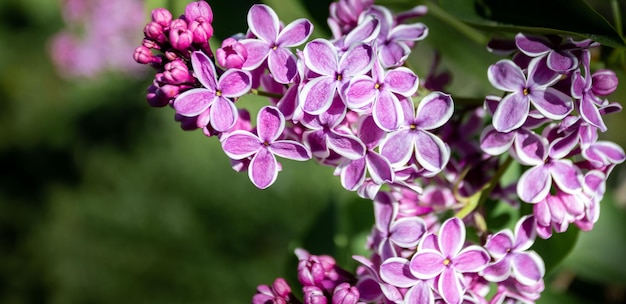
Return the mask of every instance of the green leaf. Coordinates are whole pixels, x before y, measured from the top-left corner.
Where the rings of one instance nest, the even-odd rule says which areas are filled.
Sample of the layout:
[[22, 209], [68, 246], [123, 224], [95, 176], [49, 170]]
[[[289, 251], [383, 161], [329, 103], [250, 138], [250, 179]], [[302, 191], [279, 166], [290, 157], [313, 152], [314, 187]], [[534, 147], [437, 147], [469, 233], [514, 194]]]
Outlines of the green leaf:
[[542, 0], [506, 1], [498, 0], [441, 0], [440, 4], [442, 8], [459, 19], [476, 27], [494, 32], [498, 31], [513, 32], [522, 32], [538, 34], [558, 34], [582, 38], [589, 38], [599, 42], [604, 45], [616, 48], [626, 48], [626, 42], [606, 19], [592, 8], [584, 0], [552, 0], [548, 1]]
[[558, 266], [572, 251], [578, 238], [579, 229], [571, 224], [569, 228], [565, 233], [553, 233], [552, 237], [546, 240], [539, 238], [536, 239], [534, 245], [530, 248], [536, 251], [543, 259], [545, 263], [546, 274], [548, 274]]

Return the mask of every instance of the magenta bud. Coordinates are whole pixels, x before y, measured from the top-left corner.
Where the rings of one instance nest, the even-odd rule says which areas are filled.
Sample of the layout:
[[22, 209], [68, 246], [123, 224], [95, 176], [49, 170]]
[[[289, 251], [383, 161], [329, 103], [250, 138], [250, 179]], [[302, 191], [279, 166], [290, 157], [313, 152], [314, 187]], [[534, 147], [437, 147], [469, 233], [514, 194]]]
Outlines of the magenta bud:
[[221, 48], [216, 50], [216, 57], [218, 64], [225, 68], [241, 68], [246, 60], [247, 58], [247, 50], [243, 44], [239, 43], [236, 39], [232, 38], [226, 38], [222, 43]]
[[134, 60], [138, 63], [143, 64], [147, 64], [152, 63], [152, 57], [153, 57], [152, 53], [149, 48], [148, 48], [144, 46], [140, 46], [135, 49], [133, 56]]
[[148, 38], [144, 38], [142, 42], [142, 46], [143, 46], [150, 49], [160, 49], [160, 46], [154, 41]]
[[618, 79], [615, 73], [611, 70], [605, 69], [601, 69], [592, 74], [592, 90], [594, 94], [600, 96], [604, 96], [612, 94], [616, 89], [618, 85]]
[[327, 299], [324, 294], [322, 290], [318, 287], [314, 286], [307, 286], [303, 287], [303, 289], [304, 294], [303, 299], [304, 304], [327, 304]]
[[169, 104], [169, 99], [167, 98], [163, 98], [163, 96], [159, 94], [158, 95], [159, 87], [154, 85], [150, 85], [147, 90], [148, 92], [146, 95], [146, 99], [149, 105], [153, 107], [163, 107]]
[[161, 86], [157, 92], [157, 96], [158, 94], [164, 98], [168, 99], [168, 102], [176, 97], [179, 93], [180, 89], [178, 86], [174, 85], [167, 84], [162, 86]]
[[297, 276], [300, 283], [304, 286], [320, 286], [325, 277], [325, 272], [324, 268], [322, 264], [319, 260], [317, 256], [311, 256], [307, 259], [303, 259], [299, 261], [298, 268], [298, 274]]
[[167, 9], [163, 8], [157, 8], [152, 11], [151, 16], [152, 21], [157, 23], [166, 28], [169, 26], [172, 20], [172, 14]]
[[360, 297], [360, 293], [356, 287], [352, 286], [348, 283], [340, 283], [335, 289], [333, 293], [332, 300], [332, 304], [356, 304]]
[[173, 61], [181, 57], [174, 51], [171, 50], [165, 51], [165, 58], [169, 61]]
[[176, 29], [186, 29], [188, 28], [188, 24], [185, 20], [181, 19], [174, 19], [170, 24], [170, 31]]
[[189, 30], [193, 32], [193, 42], [202, 45], [207, 44], [209, 39], [213, 36], [213, 27], [204, 17], [200, 17], [195, 20], [189, 25]]
[[191, 45], [193, 41], [193, 33], [187, 29], [178, 28], [176, 29], [171, 29], [169, 35], [170, 44], [176, 49], [182, 51], [188, 49]]
[[164, 33], [163, 27], [158, 23], [154, 22], [150, 22], [145, 26], [144, 31], [145, 37], [146, 37], [158, 43], [162, 43], [166, 41], [166, 37]]
[[169, 84], [179, 84], [187, 82], [193, 79], [189, 72], [188, 68], [182, 60], [178, 59], [168, 63], [164, 66], [165, 70], [162, 74], [163, 74], [163, 81]]
[[274, 282], [272, 286], [273, 289], [276, 295], [286, 298], [288, 297], [291, 292], [291, 289], [287, 282], [282, 278], [277, 278]]
[[207, 2], [203, 1], [195, 1], [197, 2], [192, 2], [187, 5], [185, 9], [185, 18], [188, 22], [192, 22], [200, 17], [204, 17], [210, 24], [213, 19], [213, 14], [212, 10], [210, 6]]

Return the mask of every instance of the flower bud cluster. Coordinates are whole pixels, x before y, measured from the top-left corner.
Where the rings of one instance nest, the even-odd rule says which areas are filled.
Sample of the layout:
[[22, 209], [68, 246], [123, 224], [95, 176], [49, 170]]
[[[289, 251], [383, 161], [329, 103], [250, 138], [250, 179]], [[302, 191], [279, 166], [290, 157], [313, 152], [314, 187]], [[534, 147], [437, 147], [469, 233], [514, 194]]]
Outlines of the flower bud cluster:
[[171, 104], [178, 95], [183, 92], [199, 85], [193, 76], [189, 66], [191, 52], [201, 50], [210, 54], [209, 40], [213, 34], [213, 28], [211, 24], [213, 15], [210, 5], [204, 1], [191, 2], [186, 6], [185, 13], [178, 18], [174, 19], [171, 13], [167, 9], [159, 8], [152, 10], [151, 20], [144, 28], [144, 39], [142, 45], [136, 48], [132, 57], [137, 63], [151, 65], [157, 71], [152, 85], [148, 88], [147, 101], [152, 107], [163, 107]]
[[[369, 257], [354, 256], [361, 265], [354, 276], [338, 267], [330, 256], [315, 256], [298, 249], [298, 281], [303, 286], [304, 303], [472, 303], [535, 302], [544, 287], [545, 266], [540, 256], [531, 249], [536, 236], [548, 238], [554, 230], [561, 233], [572, 223], [587, 231], [597, 219], [606, 179], [613, 168], [626, 158], [623, 150], [613, 143], [598, 140], [597, 131], [607, 130], [601, 116], [622, 108], [599, 97], [614, 92], [618, 80], [611, 70], [590, 71], [590, 50], [596, 43], [518, 35], [510, 49], [491, 47], [493, 51], [514, 56], [491, 65], [487, 74], [494, 87], [505, 92], [503, 96], [486, 96], [483, 106], [456, 104], [451, 95], [442, 91], [450, 77], [449, 71], [436, 72], [438, 58], [432, 65], [431, 73], [422, 78], [404, 65], [412, 49], [429, 34], [425, 24], [412, 21], [427, 13], [423, 5], [397, 14], [368, 0], [340, 0], [331, 4], [328, 22], [334, 38], [312, 38], [313, 23], [303, 18], [284, 25], [270, 6], [259, 4], [251, 6], [247, 18], [249, 31], [224, 40], [214, 53], [206, 43], [212, 18], [209, 5], [201, 1], [190, 4], [182, 17], [173, 21], [168, 11], [157, 8], [144, 31], [146, 38], [135, 54], [136, 61], [153, 66], [158, 70], [147, 97], [152, 106], [171, 106], [184, 129], [201, 129], [206, 136], [217, 138], [236, 171], [246, 171], [252, 183], [261, 190], [274, 184], [282, 167], [276, 156], [299, 161], [314, 159], [320, 164], [333, 167], [343, 187], [373, 201], [375, 224], [366, 244], [373, 254]], [[485, 202], [510, 204], [517, 207], [522, 203], [535, 204], [533, 213], [520, 218], [513, 229], [486, 226]], [[252, 303], [301, 303], [281, 278], [271, 286], [261, 285]], [[253, 126], [250, 112], [237, 102], [249, 93], [268, 97], [268, 104], [259, 109]], [[514, 161], [527, 168], [518, 181], [505, 185], [499, 179]], [[466, 239], [466, 225], [478, 234]]]

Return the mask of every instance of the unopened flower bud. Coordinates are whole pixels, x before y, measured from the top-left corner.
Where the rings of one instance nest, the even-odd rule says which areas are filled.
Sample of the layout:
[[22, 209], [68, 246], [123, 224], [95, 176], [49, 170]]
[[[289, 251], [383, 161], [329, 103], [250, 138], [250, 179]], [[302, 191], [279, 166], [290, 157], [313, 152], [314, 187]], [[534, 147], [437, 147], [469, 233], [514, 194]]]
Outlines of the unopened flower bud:
[[169, 61], [173, 61], [181, 57], [174, 51], [170, 49], [171, 50], [165, 51], [165, 58]]
[[340, 283], [335, 289], [333, 293], [332, 300], [332, 304], [356, 304], [360, 297], [360, 293], [356, 287], [352, 286], [348, 283]]
[[601, 69], [592, 74], [592, 90], [594, 94], [600, 96], [604, 96], [612, 94], [616, 89], [618, 85], [618, 79], [616, 75], [613, 71], [605, 69]]
[[307, 286], [303, 287], [303, 289], [304, 294], [303, 299], [304, 304], [327, 304], [327, 299], [320, 288], [315, 286]]
[[182, 60], [178, 59], [165, 64], [165, 70], [162, 74], [163, 81], [169, 84], [179, 84], [187, 82], [191, 80], [192, 78], [186, 65]]
[[182, 51], [188, 49], [191, 45], [193, 41], [193, 33], [187, 29], [178, 28], [176, 29], [171, 29], [169, 35], [170, 44], [176, 49]]
[[152, 63], [152, 59], [153, 55], [149, 48], [148, 48], [144, 46], [140, 46], [135, 49], [133, 56], [134, 60], [138, 63], [143, 64], [147, 64]]
[[185, 9], [185, 18], [189, 23], [201, 17], [205, 18], [210, 24], [213, 19], [213, 14], [212, 10], [210, 6], [207, 2], [203, 1], [195, 1], [197, 2], [192, 2], [187, 5]]
[[193, 42], [202, 45], [206, 44], [213, 34], [213, 28], [210, 22], [208, 22], [204, 17], [200, 17], [195, 20], [189, 25], [189, 29], [193, 34]]
[[322, 264], [317, 256], [311, 256], [307, 259], [303, 259], [299, 261], [298, 268], [298, 279], [300, 283], [304, 286], [320, 286], [321, 282], [325, 277], [325, 272], [324, 268]]
[[163, 26], [156, 22], [150, 22], [145, 26], [144, 31], [145, 37], [146, 37], [158, 43], [162, 43], [166, 41], [167, 37], [165, 36]]
[[287, 282], [282, 278], [277, 278], [274, 282], [272, 286], [273, 291], [274, 290], [275, 294], [282, 297], [287, 298], [291, 292], [291, 289]]
[[149, 105], [153, 107], [163, 107], [169, 104], [169, 99], [164, 97], [163, 95], [158, 94], [159, 88], [159, 87], [153, 84], [149, 86], [147, 90], [148, 92], [146, 95], [146, 99]]
[[216, 57], [218, 64], [225, 68], [241, 68], [246, 60], [247, 58], [247, 50], [244, 45], [239, 42], [233, 38], [226, 38], [222, 43], [221, 48], [216, 50]]
[[174, 19], [170, 24], [170, 31], [176, 29], [186, 29], [188, 28], [188, 24], [185, 20], [181, 19]]
[[166, 28], [169, 26], [172, 20], [172, 14], [167, 9], [163, 8], [157, 8], [152, 11], [151, 16], [152, 21], [157, 23]]
[[154, 41], [148, 38], [144, 38], [142, 42], [142, 46], [143, 46], [149, 49], [160, 49], [160, 46]]

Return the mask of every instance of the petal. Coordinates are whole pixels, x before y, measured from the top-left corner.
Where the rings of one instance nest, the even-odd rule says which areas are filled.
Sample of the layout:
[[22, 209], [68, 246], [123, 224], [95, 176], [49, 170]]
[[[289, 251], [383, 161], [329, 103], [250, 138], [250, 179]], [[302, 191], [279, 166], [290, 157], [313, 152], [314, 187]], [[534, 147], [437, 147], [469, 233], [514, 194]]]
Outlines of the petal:
[[557, 51], [553, 51], [548, 54], [547, 60], [547, 64], [550, 69], [560, 73], [564, 73], [572, 70], [578, 66], [578, 59], [570, 52], [565, 51], [561, 52]]
[[248, 169], [249, 177], [253, 184], [260, 189], [264, 189], [268, 187], [273, 184], [277, 177], [278, 171], [278, 165], [276, 159], [272, 153], [266, 149], [260, 149], [258, 153], [253, 157], [251, 161]]
[[521, 163], [525, 165], [543, 165], [547, 155], [547, 140], [531, 131], [522, 128], [517, 134], [514, 141], [515, 154]]
[[390, 238], [393, 242], [401, 247], [408, 248], [415, 247], [418, 243], [424, 234], [426, 230], [426, 225], [424, 221], [418, 217], [404, 217], [393, 222], [390, 228]]
[[302, 106], [304, 112], [314, 115], [318, 115], [327, 110], [331, 105], [334, 96], [336, 92], [336, 83], [332, 77], [319, 77], [313, 79], [305, 84], [300, 94], [300, 98]]
[[250, 9], [247, 16], [247, 20], [250, 30], [256, 37], [269, 43], [275, 42], [279, 31], [279, 19], [275, 12], [268, 6], [261, 4], [255, 4]]
[[343, 75], [345, 77], [352, 77], [352, 76], [364, 74], [371, 69], [373, 62], [373, 52], [372, 47], [364, 43], [360, 43], [352, 46], [349, 50], [344, 53], [339, 62], [339, 70]]
[[501, 100], [493, 116], [493, 125], [495, 129], [501, 132], [508, 132], [520, 128], [526, 120], [528, 116], [530, 108], [530, 103], [529, 98], [520, 93], [514, 93], [506, 96]]
[[206, 111], [214, 101], [216, 99], [215, 92], [206, 89], [198, 88], [186, 91], [181, 94], [174, 100], [173, 105], [177, 113], [187, 117], [191, 117], [196, 116]]
[[440, 294], [446, 303], [451, 304], [461, 304], [463, 298], [464, 289], [462, 286], [462, 275], [450, 268], [445, 268], [438, 280], [437, 288]]
[[434, 296], [432, 291], [430, 287], [427, 283], [419, 280], [417, 284], [416, 284], [406, 292], [403, 303], [408, 304], [434, 304]]
[[370, 42], [378, 36], [380, 32], [380, 21], [372, 15], [368, 15], [364, 17], [364, 19], [360, 20], [357, 26], [345, 35], [344, 41], [344, 45], [349, 46], [357, 42]]
[[397, 129], [403, 121], [403, 113], [401, 105], [397, 97], [389, 91], [383, 90], [380, 93], [374, 103], [374, 106], [372, 110], [373, 119], [380, 128], [385, 131], [392, 131]]
[[367, 164], [367, 168], [372, 179], [375, 183], [380, 184], [387, 182], [393, 182], [394, 178], [394, 172], [389, 161], [385, 158], [374, 152], [368, 152], [366, 155]]
[[396, 43], [391, 43], [378, 46], [378, 58], [382, 64], [385, 68], [401, 66], [406, 60], [411, 52], [411, 49], [404, 43], [398, 42], [394, 42]]
[[228, 134], [222, 141], [222, 147], [226, 155], [230, 158], [238, 160], [248, 157], [259, 151], [262, 145], [257, 136], [247, 131], [238, 130]]
[[485, 268], [482, 272], [482, 276], [487, 280], [491, 282], [501, 282], [505, 280], [510, 277], [511, 273], [511, 261], [509, 257], [505, 257], [505, 258], [501, 260], [496, 263], [492, 264]]
[[362, 159], [351, 160], [341, 171], [340, 177], [342, 186], [346, 189], [350, 191], [354, 191], [362, 185], [365, 179], [366, 173], [366, 162], [365, 158], [360, 158]]
[[278, 36], [277, 41], [277, 45], [284, 47], [294, 47], [299, 45], [303, 43], [308, 39], [311, 34], [313, 30], [313, 24], [307, 19], [302, 18], [293, 21], [284, 28]]
[[264, 61], [267, 57], [271, 49], [271, 45], [266, 42], [258, 39], [243, 39], [239, 41], [246, 49], [248, 55], [245, 62], [243, 64], [243, 68], [247, 70], [252, 70], [258, 68]]
[[561, 75], [548, 67], [545, 56], [533, 59], [529, 64], [528, 69], [528, 78], [526, 88], [541, 87], [545, 87], [553, 84], [560, 79]]
[[480, 146], [483, 151], [491, 155], [499, 155], [505, 152], [510, 148], [513, 143], [515, 136], [515, 132], [509, 132], [507, 133], [499, 132], [491, 126], [486, 126], [482, 132], [480, 138]]
[[204, 87], [213, 90], [215, 89], [217, 81], [215, 67], [214, 63], [210, 60], [208, 56], [202, 52], [198, 51], [194, 51], [191, 56], [191, 61], [193, 70], [196, 77]]
[[411, 24], [399, 24], [393, 27], [389, 35], [388, 40], [411, 41], [415, 41], [424, 39], [428, 33], [428, 28], [424, 24], [420, 23], [415, 23]]
[[414, 133], [407, 129], [405, 130], [399, 130], [390, 134], [387, 138], [381, 145], [380, 150], [382, 156], [389, 160], [392, 166], [400, 166], [406, 164], [409, 160], [413, 152], [414, 148]]
[[488, 237], [485, 247], [493, 257], [497, 260], [502, 258], [513, 248], [514, 244], [514, 239], [513, 235], [511, 231], [507, 229], [508, 230], [503, 230], [495, 234]]
[[571, 97], [551, 87], [549, 87], [544, 90], [533, 90], [528, 96], [536, 109], [542, 114], [548, 118], [553, 119], [562, 119], [573, 110], [573, 102]]
[[305, 146], [295, 141], [287, 140], [280, 140], [274, 142], [268, 147], [271, 152], [276, 155], [281, 157], [298, 161], [302, 161], [307, 160], [311, 158], [311, 153], [309, 149]]
[[544, 54], [552, 50], [550, 46], [550, 42], [543, 37], [526, 35], [520, 33], [515, 36], [515, 42], [518, 48], [525, 54], [532, 57], [536, 57]]
[[218, 97], [215, 101], [211, 106], [210, 119], [211, 126], [218, 132], [223, 132], [228, 130], [232, 128], [237, 120], [238, 116], [238, 112], [233, 102], [223, 97]]
[[261, 140], [268, 144], [273, 142], [278, 139], [283, 132], [285, 124], [285, 120], [281, 112], [275, 107], [266, 106], [259, 110], [257, 117], [257, 132]]
[[579, 112], [581, 116], [585, 121], [601, 130], [604, 133], [607, 129], [607, 128], [602, 118], [598, 108], [588, 94], [584, 94], [582, 98], [579, 103]]
[[448, 162], [450, 155], [449, 147], [438, 137], [427, 131], [417, 131], [415, 134], [415, 153], [418, 163], [425, 169], [431, 172], [438, 172], [442, 170]]
[[526, 79], [520, 67], [510, 60], [501, 60], [488, 68], [488, 78], [491, 84], [496, 88], [503, 91], [512, 92], [519, 92], [526, 86]]
[[373, 149], [378, 146], [381, 141], [383, 140], [387, 133], [379, 128], [376, 124], [372, 116], [368, 116], [362, 119], [358, 127], [358, 136], [362, 141], [369, 149]]
[[465, 273], [472, 272], [478, 272], [482, 270], [490, 261], [490, 257], [486, 250], [481, 247], [473, 245], [464, 249], [454, 258], [452, 262], [454, 267], [457, 271]]
[[305, 131], [303, 134], [303, 141], [310, 149], [313, 156], [320, 158], [325, 158], [329, 156], [330, 152], [327, 145], [327, 136], [325, 132], [321, 130], [314, 131]]
[[541, 165], [541, 166], [532, 167], [522, 174], [518, 181], [517, 188], [517, 192], [519, 196], [524, 202], [533, 203], [537, 203], [545, 198], [549, 193], [551, 186], [551, 182], [550, 171], [545, 166]]
[[514, 275], [517, 281], [526, 286], [534, 285], [541, 281], [541, 280], [545, 274], [545, 268], [544, 263], [542, 259], [537, 253], [533, 251], [523, 252], [514, 254], [511, 258], [511, 262], [513, 270]]
[[410, 269], [410, 273], [415, 277], [421, 279], [431, 279], [435, 277], [441, 273], [445, 268], [444, 263], [445, 257], [441, 255], [441, 253], [431, 249], [423, 249], [415, 253], [411, 260], [409, 265]]
[[516, 251], [523, 251], [529, 249], [532, 245], [536, 237], [536, 224], [534, 216], [524, 216], [518, 220], [515, 229], [515, 235], [516, 237], [515, 242], [515, 246]]
[[393, 257], [386, 260], [380, 267], [380, 275], [381, 279], [385, 282], [401, 288], [407, 288], [413, 286], [418, 280], [411, 273], [409, 269], [409, 261], [403, 258], [397, 257]]
[[297, 74], [297, 68], [296, 57], [289, 50], [279, 47], [274, 50], [270, 51], [268, 58], [268, 67], [274, 79], [275, 80], [280, 83], [285, 84], [291, 83]]
[[454, 217], [445, 221], [440, 228], [438, 238], [438, 244], [442, 254], [446, 257], [451, 258], [455, 257], [461, 249], [465, 240], [466, 232], [465, 227], [463, 223], [459, 218]]
[[396, 210], [395, 212], [392, 202], [392, 198], [390, 194], [386, 192], [381, 192], [377, 194], [374, 200], [374, 205], [375, 225], [378, 230], [384, 234], [388, 234], [388, 228], [395, 217]]
[[219, 88], [223, 97], [240, 97], [246, 94], [250, 89], [252, 84], [251, 81], [251, 75], [246, 71], [235, 69], [229, 69], [220, 77], [219, 82]]
[[378, 90], [375, 88], [376, 84], [370, 77], [364, 75], [360, 75], [353, 78], [350, 82], [346, 90], [345, 94], [346, 104], [349, 108], [354, 110], [366, 107], [370, 105], [378, 94]]
[[362, 158], [365, 154], [366, 149], [364, 145], [357, 137], [348, 135], [339, 134], [334, 132], [330, 132], [327, 139], [327, 143], [330, 149], [334, 151], [338, 154], [349, 159], [353, 160]]
[[337, 52], [332, 44], [328, 41], [324, 39], [318, 38], [306, 44], [303, 53], [305, 65], [315, 73], [322, 75], [334, 76], [334, 73], [338, 71], [338, 61]]
[[395, 93], [400, 94], [405, 96], [409, 96], [413, 95], [416, 91], [418, 87], [419, 83], [418, 76], [411, 70], [405, 67], [400, 67], [393, 70], [388, 71], [386, 75], [384, 80], [385, 88]]
[[567, 193], [572, 194], [576, 194], [582, 190], [582, 175], [577, 167], [569, 160], [552, 160], [549, 164], [549, 170], [553, 180], [558, 186], [561, 190]]
[[416, 120], [420, 129], [429, 130], [440, 127], [446, 123], [452, 116], [454, 109], [453, 101], [450, 95], [440, 92], [432, 92], [423, 98], [418, 105], [416, 112]]

